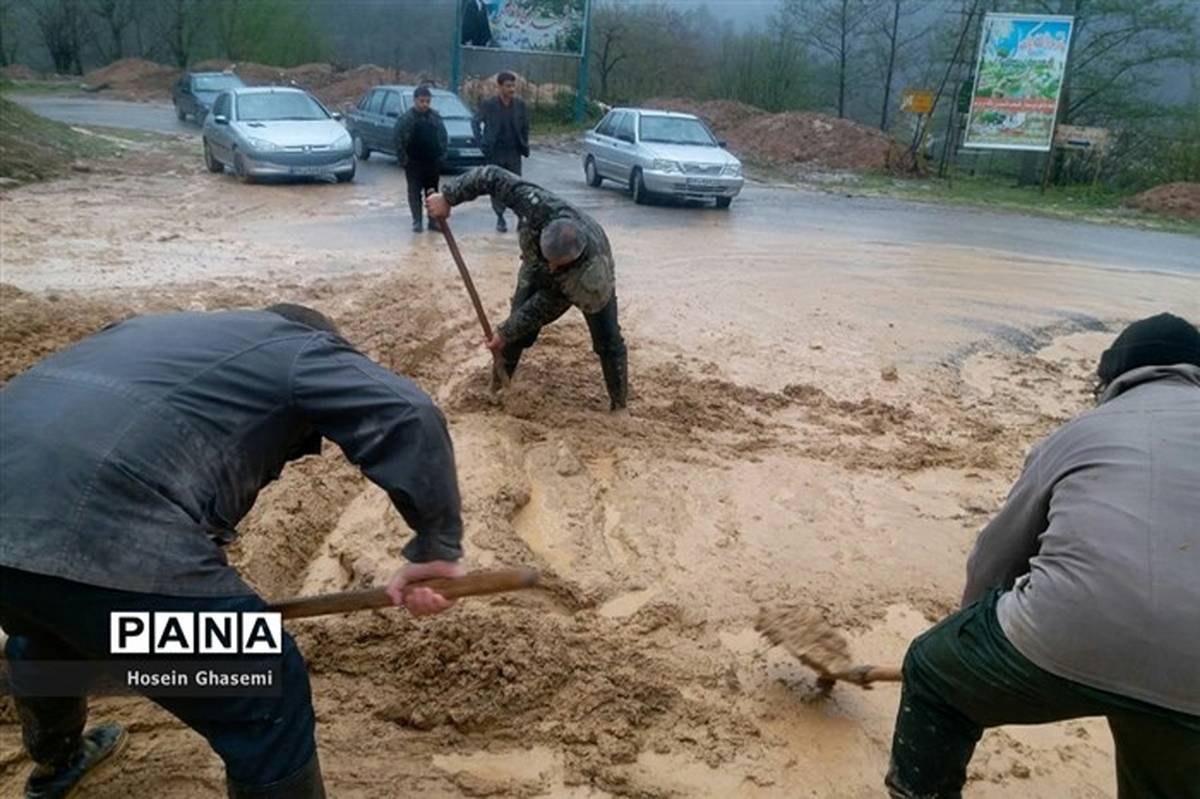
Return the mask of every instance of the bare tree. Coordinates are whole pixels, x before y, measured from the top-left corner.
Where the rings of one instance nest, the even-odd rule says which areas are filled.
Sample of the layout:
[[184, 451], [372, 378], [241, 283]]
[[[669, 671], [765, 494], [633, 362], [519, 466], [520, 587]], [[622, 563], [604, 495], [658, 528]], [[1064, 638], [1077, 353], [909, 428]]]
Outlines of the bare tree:
[[871, 17], [871, 12], [876, 3], [871, 0], [809, 0], [805, 15], [812, 21], [808, 31], [809, 41], [832, 58], [835, 64], [837, 92], [837, 112], [839, 117], [845, 117], [847, 88], [851, 78], [852, 54], [856, 48], [860, 31]]
[[4, 34], [6, 30], [12, 30], [14, 6], [12, 0], [0, 0], [0, 66], [7, 66], [15, 62], [16, 56], [16, 39], [10, 34], [9, 39], [5, 41]]
[[103, 60], [107, 62], [121, 59], [125, 53], [124, 42], [127, 29], [133, 24], [138, 13], [138, 6], [135, 0], [92, 0], [90, 8], [92, 15], [98, 20], [100, 28], [107, 37], [108, 47], [103, 42], [104, 37], [98, 31], [92, 28], [92, 41]]
[[597, 43], [595, 50], [600, 81], [599, 98], [607, 101], [610, 77], [619, 63], [627, 59], [628, 55], [622, 46], [626, 33], [626, 25], [615, 9], [599, 9], [593, 19], [593, 36]]
[[187, 66], [200, 35], [203, 16], [196, 0], [155, 0], [154, 27], [156, 36], [166, 50], [165, 54], [171, 62], [182, 68]]
[[880, 129], [886, 132], [888, 128], [893, 86], [898, 64], [898, 57], [909, 49], [913, 43], [925, 36], [927, 29], [923, 28], [906, 36], [901, 33], [905, 18], [913, 13], [913, 8], [904, 8], [909, 0], [888, 0], [889, 8], [884, 9], [889, 13], [882, 14], [878, 22], [878, 32], [881, 45], [877, 52], [884, 53], [882, 74], [883, 96], [880, 119]]
[[50, 55], [56, 72], [64, 74], [82, 74], [81, 43], [85, 22], [81, 0], [27, 0], [25, 4], [32, 14], [35, 24]]

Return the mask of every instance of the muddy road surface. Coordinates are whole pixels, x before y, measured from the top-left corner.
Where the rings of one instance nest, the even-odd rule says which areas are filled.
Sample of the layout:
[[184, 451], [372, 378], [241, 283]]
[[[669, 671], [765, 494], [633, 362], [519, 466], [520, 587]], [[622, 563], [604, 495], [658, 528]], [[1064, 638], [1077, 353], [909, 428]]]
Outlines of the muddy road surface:
[[[126, 312], [307, 302], [331, 314], [362, 350], [423, 385], [448, 414], [460, 468], [470, 567], [533, 564], [546, 576], [538, 592], [466, 602], [446, 615], [415, 622], [394, 611], [291, 624], [311, 667], [323, 764], [331, 796], [528, 797], [879, 797], [898, 690], [840, 688], [825, 702], [810, 702], [812, 675], [752, 630], [759, 604], [783, 599], [810, 604], [847, 632], [859, 661], [899, 663], [908, 641], [957, 605], [969, 546], [1003, 498], [1030, 444], [1089, 404], [1089, 374], [1100, 352], [1125, 322], [1163, 310], [1200, 318], [1195, 239], [751, 185], [731, 209], [635, 206], [616, 188], [587, 189], [575, 155], [544, 151], [528, 165], [530, 176], [560, 190], [604, 223], [616, 250], [622, 325], [630, 348], [631, 414], [612, 418], [582, 318], [573, 311], [543, 333], [505, 397], [486, 392], [488, 362], [470, 305], [439, 234], [409, 232], [401, 172], [385, 158], [365, 163], [355, 184], [249, 185], [205, 171], [195, 136], [136, 151], [93, 172], [1, 194], [3, 377]], [[379, 582], [397, 565], [407, 533], [385, 497], [331, 449], [288, 468], [246, 519], [233, 558], [250, 581], [270, 598]], [[1103, 723], [1087, 720], [1037, 728], [1005, 728], [985, 735], [970, 769], [970, 797], [1110, 797], [1115, 795], [1110, 737]], [[95, 701], [92, 718], [127, 722], [134, 733], [123, 761], [98, 778], [89, 798], [223, 796], [222, 767], [200, 739], [146, 700], [109, 698]], [[496, 234], [486, 199], [456, 209], [451, 221], [491, 316], [502, 319], [517, 269], [514, 234]], [[0, 796], [16, 792], [28, 769], [12, 706], [0, 700]]]

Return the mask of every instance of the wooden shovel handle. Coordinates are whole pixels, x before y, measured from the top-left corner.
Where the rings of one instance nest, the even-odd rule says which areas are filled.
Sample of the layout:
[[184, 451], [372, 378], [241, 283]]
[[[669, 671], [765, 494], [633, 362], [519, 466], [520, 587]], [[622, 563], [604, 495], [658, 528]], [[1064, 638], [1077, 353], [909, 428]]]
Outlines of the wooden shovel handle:
[[[405, 591], [420, 587], [432, 588], [446, 598], [455, 599], [462, 597], [494, 594], [532, 587], [538, 580], [537, 570], [521, 568], [491, 571], [477, 572], [458, 578], [436, 578], [411, 583], [406, 586]], [[383, 587], [296, 598], [273, 603], [267, 609], [280, 613], [284, 619], [303, 618], [389, 607], [394, 604]]]
[[865, 687], [875, 682], [902, 682], [902, 669], [897, 667], [859, 666], [852, 669], [829, 676], [833, 679], [853, 683]]

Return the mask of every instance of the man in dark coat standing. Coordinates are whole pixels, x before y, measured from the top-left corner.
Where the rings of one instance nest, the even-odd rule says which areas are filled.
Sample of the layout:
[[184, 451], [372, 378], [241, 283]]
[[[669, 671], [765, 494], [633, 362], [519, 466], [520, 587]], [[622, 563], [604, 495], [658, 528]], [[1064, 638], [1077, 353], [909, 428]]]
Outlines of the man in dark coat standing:
[[461, 44], [482, 47], [487, 47], [491, 42], [492, 36], [486, 3], [482, 0], [463, 0], [463, 8]]
[[[497, 75], [499, 94], [482, 102], [473, 121], [474, 132], [489, 163], [500, 167], [518, 176], [522, 174], [522, 157], [530, 156], [528, 115], [525, 102], [516, 96], [516, 75], [506, 71]], [[507, 232], [507, 226], [504, 216], [505, 206], [493, 195], [492, 206], [497, 218], [496, 229], [500, 232]]]
[[[405, 167], [408, 203], [412, 217], [412, 230], [421, 233], [424, 197], [428, 192], [437, 192], [442, 162], [448, 150], [448, 134], [441, 116], [431, 107], [432, 92], [426, 85], [415, 88], [413, 107], [400, 118], [396, 128], [396, 149], [397, 157]], [[436, 219], [430, 218], [430, 229], [436, 229]]]

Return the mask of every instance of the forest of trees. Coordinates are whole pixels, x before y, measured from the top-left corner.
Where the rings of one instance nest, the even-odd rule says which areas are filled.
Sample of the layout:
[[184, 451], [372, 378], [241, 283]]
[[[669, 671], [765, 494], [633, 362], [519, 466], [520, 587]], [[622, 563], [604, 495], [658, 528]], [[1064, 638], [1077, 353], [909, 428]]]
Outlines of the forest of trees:
[[[1153, 168], [1200, 180], [1199, 5], [1191, 0], [780, 0], [766, 21], [753, 26], [716, 14], [702, 3], [641, 0], [594, 0], [589, 48], [591, 97], [605, 103], [629, 103], [660, 96], [737, 100], [773, 111], [800, 109], [823, 111], [887, 130], [903, 140], [912, 135], [913, 117], [898, 111], [903, 88], [938, 89], [940, 114], [932, 123], [936, 132], [971, 73], [982, 14], [987, 11], [1049, 12], [1074, 15], [1076, 31], [1063, 98], [1062, 122], [1110, 127], [1118, 134], [1118, 148], [1129, 173]], [[39, 70], [76, 74], [122, 57], [136, 56], [179, 66], [214, 57], [289, 66], [312, 61], [329, 61], [345, 67], [365, 63], [449, 77], [455, 0], [420, 0], [382, 3], [365, 0], [0, 0], [0, 65], [19, 61]], [[560, 57], [523, 58], [513, 65], [536, 82], [574, 83], [574, 61]], [[494, 57], [464, 64], [465, 71], [491, 69]]]

